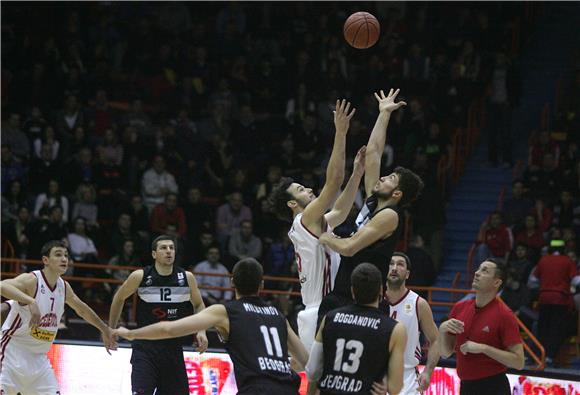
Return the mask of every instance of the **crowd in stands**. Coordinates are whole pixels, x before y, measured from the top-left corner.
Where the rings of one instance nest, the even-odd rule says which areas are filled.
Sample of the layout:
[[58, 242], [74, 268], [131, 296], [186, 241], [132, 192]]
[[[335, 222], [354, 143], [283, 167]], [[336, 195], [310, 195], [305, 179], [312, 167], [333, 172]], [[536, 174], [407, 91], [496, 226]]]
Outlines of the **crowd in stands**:
[[[496, 3], [474, 5], [409, 3], [364, 3], [365, 8], [381, 20], [381, 40], [372, 49], [361, 51], [348, 47], [342, 39], [342, 25], [350, 13], [356, 11], [364, 4], [331, 3], [139, 3], [107, 2], [61, 6], [8, 4], [2, 10], [2, 238], [11, 242], [18, 258], [39, 259], [40, 245], [51, 239], [67, 239], [74, 261], [140, 266], [151, 263], [149, 242], [159, 234], [171, 234], [179, 240], [177, 264], [193, 270], [226, 273], [237, 259], [250, 256], [260, 259], [267, 274], [295, 276], [293, 250], [286, 234], [289, 226], [273, 217], [266, 197], [283, 174], [291, 177], [317, 190], [321, 185], [333, 135], [332, 109], [337, 98], [347, 98], [358, 109], [347, 138], [347, 163], [367, 140], [377, 112], [373, 91], [398, 86], [409, 105], [392, 118], [381, 172], [386, 173], [397, 165], [409, 166], [424, 179], [426, 188], [410, 212], [414, 229], [409, 247], [426, 270], [416, 274], [416, 284], [430, 286], [441, 263], [445, 197], [437, 183], [436, 170], [441, 157], [451, 167], [450, 132], [466, 124], [468, 106], [486, 87], [498, 58], [509, 59], [506, 44], [515, 5]], [[557, 163], [569, 163], [567, 149], [559, 162], [549, 143], [538, 141], [526, 179], [527, 185], [544, 185]], [[558, 206], [537, 197], [530, 221], [569, 229], [569, 199], [564, 195]], [[203, 296], [209, 304], [232, 297], [228, 292], [206, 291]], [[217, 277], [199, 277], [198, 282], [217, 285]], [[127, 271], [110, 271], [109, 275], [122, 280]], [[535, 242], [534, 234], [525, 233], [521, 243]], [[289, 284], [268, 282], [270, 288], [285, 288]], [[76, 269], [74, 275], [92, 275], [93, 271]]]
[[561, 109], [556, 115], [555, 129], [532, 132], [529, 140], [528, 159], [521, 176], [513, 181], [511, 191], [503, 201], [501, 210], [492, 213], [481, 228], [479, 244], [475, 258], [477, 265], [489, 256], [506, 259], [509, 266], [508, 280], [502, 296], [506, 303], [526, 321], [530, 327], [536, 327], [533, 323], [537, 318], [537, 334], [546, 350], [548, 365], [553, 363], [565, 338], [577, 333], [578, 315], [580, 308], [580, 277], [576, 277], [580, 270], [580, 200], [580, 164], [578, 122], [580, 111], [580, 57], [576, 56], [573, 80], [563, 96]]

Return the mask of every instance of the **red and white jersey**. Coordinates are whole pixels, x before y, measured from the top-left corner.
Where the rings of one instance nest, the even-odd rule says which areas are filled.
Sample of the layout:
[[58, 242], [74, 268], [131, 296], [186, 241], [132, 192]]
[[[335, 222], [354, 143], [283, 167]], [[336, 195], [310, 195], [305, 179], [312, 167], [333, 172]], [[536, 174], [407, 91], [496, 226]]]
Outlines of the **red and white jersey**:
[[[288, 235], [294, 246], [298, 271], [301, 287], [301, 291], [303, 304], [307, 307], [318, 306], [321, 302], [323, 297], [332, 290], [340, 261], [340, 255], [334, 251], [330, 250], [320, 243], [318, 237], [309, 231], [302, 222], [302, 212], [294, 218], [293, 223]], [[327, 231], [331, 231], [330, 227], [327, 227]]]
[[406, 294], [398, 301], [394, 301], [394, 303], [389, 302], [390, 317], [401, 323], [405, 326], [407, 334], [407, 342], [404, 355], [404, 369], [414, 368], [420, 363], [421, 355], [420, 334], [418, 312], [418, 305], [419, 295], [409, 289]]
[[42, 271], [38, 270], [31, 273], [36, 276], [37, 280], [36, 292], [34, 297], [39, 308], [41, 317], [38, 327], [29, 328], [30, 314], [28, 306], [23, 306], [12, 300], [10, 304], [10, 310], [6, 319], [2, 326], [2, 330], [0, 343], [1, 347], [0, 349], [3, 355], [7, 347], [16, 347], [19, 349], [28, 351], [32, 353], [44, 354], [48, 352], [57, 334], [58, 329], [58, 325], [64, 312], [65, 298], [66, 293], [64, 280], [59, 278], [55, 287], [51, 288], [46, 280]]

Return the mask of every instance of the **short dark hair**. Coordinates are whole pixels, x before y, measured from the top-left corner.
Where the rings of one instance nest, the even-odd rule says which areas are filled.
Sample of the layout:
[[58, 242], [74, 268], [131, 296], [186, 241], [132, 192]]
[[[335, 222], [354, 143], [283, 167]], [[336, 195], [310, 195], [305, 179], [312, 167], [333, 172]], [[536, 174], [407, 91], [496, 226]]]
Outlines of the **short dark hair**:
[[502, 290], [506, 282], [508, 273], [507, 266], [502, 258], [491, 257], [484, 260], [490, 262], [491, 262], [495, 264], [495, 278], [499, 278], [502, 282], [498, 290], [498, 291]]
[[401, 167], [397, 167], [393, 170], [399, 177], [399, 183], [398, 188], [403, 194], [403, 195], [399, 202], [399, 206], [403, 207], [410, 204], [417, 199], [424, 187], [424, 184], [421, 178], [411, 170]]
[[177, 249], [177, 243], [176, 239], [172, 236], [168, 235], [160, 235], [152, 241], [151, 247], [152, 251], [156, 251], [157, 249], [158, 243], [162, 241], [172, 241], [174, 245], [174, 248]]
[[351, 275], [351, 283], [355, 301], [359, 304], [367, 304], [372, 303], [378, 299], [381, 290], [382, 276], [380, 271], [373, 265], [369, 263], [360, 263], [353, 271]]
[[262, 282], [263, 274], [263, 269], [261, 264], [254, 258], [245, 258], [236, 263], [232, 271], [234, 287], [240, 295], [245, 296], [253, 295], [257, 294]]
[[51, 250], [54, 248], [63, 248], [67, 250], [68, 252], [68, 248], [65, 242], [61, 240], [51, 240], [44, 244], [41, 249], [41, 257], [50, 257]]
[[411, 271], [411, 263], [410, 259], [405, 253], [396, 251], [392, 255], [392, 257], [398, 256], [404, 258], [405, 262], [406, 262], [407, 270]]
[[288, 189], [294, 181], [291, 177], [282, 177], [281, 179], [273, 188], [268, 199], [268, 204], [273, 213], [280, 219], [288, 222], [292, 222], [292, 210], [288, 207], [287, 202], [295, 198], [287, 191]]

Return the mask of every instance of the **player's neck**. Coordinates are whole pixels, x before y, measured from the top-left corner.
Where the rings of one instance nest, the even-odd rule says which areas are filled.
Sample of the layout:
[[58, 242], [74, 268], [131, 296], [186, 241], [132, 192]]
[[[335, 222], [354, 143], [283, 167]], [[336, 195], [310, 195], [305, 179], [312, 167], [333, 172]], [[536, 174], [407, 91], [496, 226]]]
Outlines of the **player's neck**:
[[477, 308], [481, 308], [484, 307], [492, 301], [494, 300], [498, 293], [494, 292], [476, 292], [475, 296], [475, 304]]
[[408, 290], [405, 285], [406, 284], [402, 284], [399, 288], [395, 288], [391, 287], [387, 288], [386, 294], [388, 299], [390, 303], [393, 303], [399, 301], [405, 294]]
[[300, 207], [297, 207], [292, 210], [293, 212], [293, 219], [298, 215], [304, 212], [304, 208]]
[[398, 201], [398, 199], [393, 199], [392, 197], [386, 200], [379, 199], [377, 206], [374, 211], [375, 212], [377, 212], [381, 210], [386, 207], [392, 206], [396, 206]]
[[53, 288], [55, 287], [60, 276], [59, 274], [47, 268], [43, 268], [42, 271], [44, 275], [44, 277], [50, 287]]
[[155, 268], [157, 272], [159, 275], [166, 276], [172, 274], [173, 270], [173, 265], [168, 265], [170, 266], [160, 264], [156, 262], [155, 263]]

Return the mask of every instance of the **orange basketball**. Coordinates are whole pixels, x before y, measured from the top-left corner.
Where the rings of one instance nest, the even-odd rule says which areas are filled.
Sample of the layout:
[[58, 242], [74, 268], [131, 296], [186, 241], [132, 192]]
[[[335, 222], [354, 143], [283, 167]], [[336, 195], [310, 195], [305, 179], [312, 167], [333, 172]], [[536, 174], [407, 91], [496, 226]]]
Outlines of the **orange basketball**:
[[344, 37], [348, 44], [357, 49], [364, 49], [372, 47], [378, 40], [380, 33], [380, 25], [377, 19], [372, 14], [365, 12], [356, 12], [348, 17], [344, 25], [343, 30]]

